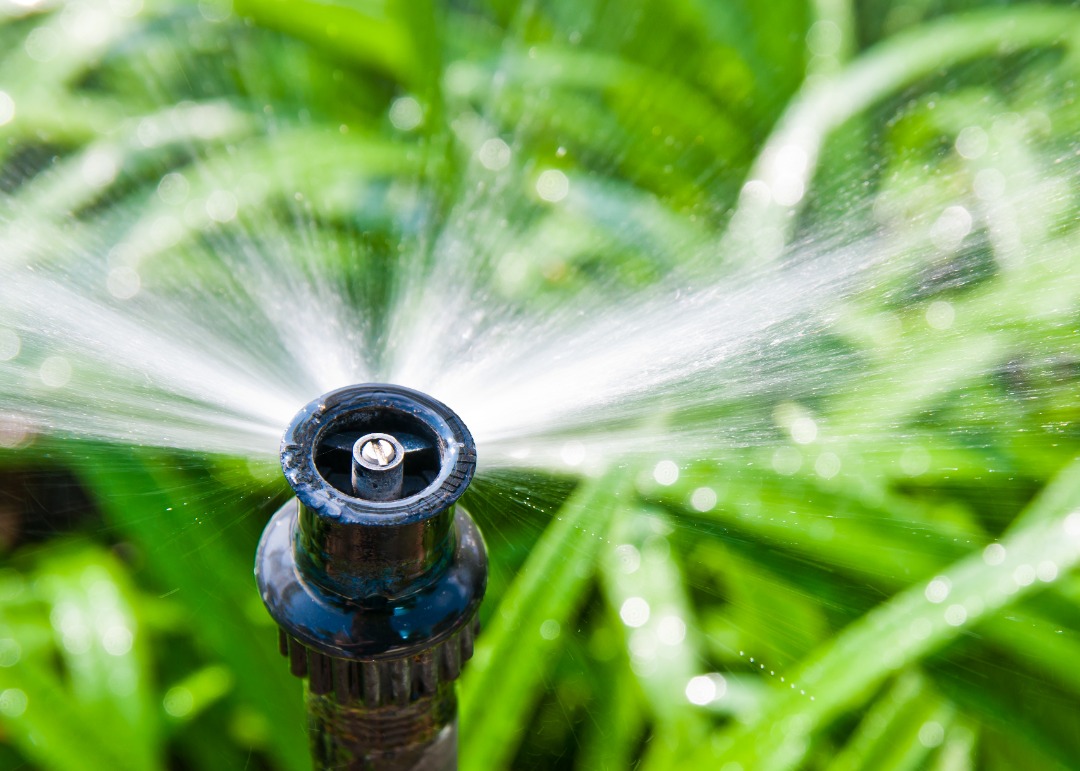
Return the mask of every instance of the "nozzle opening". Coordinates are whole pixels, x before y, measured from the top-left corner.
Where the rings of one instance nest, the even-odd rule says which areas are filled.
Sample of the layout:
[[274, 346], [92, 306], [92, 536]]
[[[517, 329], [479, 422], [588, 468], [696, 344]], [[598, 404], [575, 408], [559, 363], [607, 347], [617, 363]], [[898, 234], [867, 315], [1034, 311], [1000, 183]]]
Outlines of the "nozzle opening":
[[[438, 435], [424, 422], [412, 415], [381, 407], [360, 409], [344, 417], [321, 435], [315, 456], [316, 467], [320, 475], [334, 488], [347, 495], [369, 501], [399, 500], [418, 494], [433, 483], [440, 473], [441, 460]], [[385, 443], [390, 449], [393, 459], [383, 464], [377, 459]], [[363, 449], [368, 443], [371, 459], [364, 458]]]

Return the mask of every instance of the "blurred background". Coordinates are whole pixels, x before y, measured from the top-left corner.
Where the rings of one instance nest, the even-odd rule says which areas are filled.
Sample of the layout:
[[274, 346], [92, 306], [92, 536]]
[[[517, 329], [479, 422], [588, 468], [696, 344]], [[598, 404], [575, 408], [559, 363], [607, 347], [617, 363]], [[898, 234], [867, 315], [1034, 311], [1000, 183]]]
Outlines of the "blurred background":
[[463, 503], [482, 525], [493, 565], [477, 654], [459, 684], [463, 769], [1080, 769], [1080, 349], [1080, 6], [956, 0], [554, 0], [547, 2], [396, 0], [0, 0], [0, 769], [309, 769], [301, 683], [290, 677], [252, 579], [253, 552], [264, 523], [290, 494], [276, 465], [277, 440], [294, 411], [329, 388], [378, 379], [427, 390], [460, 413], [479, 441], [480, 471]]

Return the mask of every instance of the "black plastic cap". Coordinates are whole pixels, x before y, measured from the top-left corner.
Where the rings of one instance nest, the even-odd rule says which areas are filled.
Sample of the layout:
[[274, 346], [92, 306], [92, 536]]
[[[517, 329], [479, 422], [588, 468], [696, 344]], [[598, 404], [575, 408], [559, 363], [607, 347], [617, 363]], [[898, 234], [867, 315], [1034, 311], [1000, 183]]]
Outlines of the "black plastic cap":
[[[286, 431], [281, 444], [281, 463], [286, 478], [302, 504], [325, 518], [351, 523], [387, 526], [415, 523], [445, 511], [460, 497], [471, 481], [476, 466], [476, 451], [472, 435], [455, 413], [439, 401], [415, 390], [389, 384], [361, 384], [332, 391], [305, 406], [296, 416]], [[363, 500], [353, 494], [343, 472], [334, 472], [326, 456], [336, 450], [346, 450], [347, 441], [333, 445], [336, 438], [371, 433], [399, 434], [415, 439], [430, 455], [417, 471], [405, 470], [413, 485], [401, 499], [388, 501]]]

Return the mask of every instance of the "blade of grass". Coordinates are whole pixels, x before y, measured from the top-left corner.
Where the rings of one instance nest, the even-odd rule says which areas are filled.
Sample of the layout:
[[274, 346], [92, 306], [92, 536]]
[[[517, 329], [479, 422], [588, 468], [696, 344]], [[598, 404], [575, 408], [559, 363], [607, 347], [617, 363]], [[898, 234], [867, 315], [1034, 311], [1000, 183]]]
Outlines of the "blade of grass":
[[985, 730], [982, 752], [984, 756], [993, 752], [988, 743], [990, 738], [1010, 748], [1017, 758], [1024, 757], [1025, 762], [1015, 762], [1008, 768], [1071, 769], [1080, 755], [1080, 717], [1077, 713], [1075, 698], [1064, 698], [1045, 682], [1033, 679], [1022, 672], [1009, 671], [992, 662], [984, 664], [974, 660], [968, 670], [944, 667], [933, 667], [935, 686], [967, 716]]
[[553, 622], [568, 635], [591, 583], [596, 556], [608, 542], [606, 534], [615, 510], [626, 502], [625, 472], [619, 469], [597, 480], [583, 482], [561, 508], [550, 526], [546, 529], [502, 601], [488, 629], [483, 632], [461, 682], [460, 724], [461, 728], [460, 760], [462, 771], [490, 771], [508, 766], [520, 741], [522, 728], [541, 693], [561, 635], [549, 640], [542, 631], [544, 623]]
[[[809, 187], [823, 143], [829, 133], [863, 110], [906, 85], [964, 61], [1008, 51], [1065, 45], [1074, 47], [1080, 38], [1080, 14], [1074, 9], [1030, 5], [1006, 9], [987, 9], [945, 18], [899, 34], [875, 46], [832, 77], [813, 82], [798, 93], [776, 125], [749, 174], [749, 179], [763, 183], [769, 191], [780, 190], [782, 203], [774, 202], [772, 195], [743, 195], [722, 244], [722, 253], [731, 260], [744, 261], [758, 254], [752, 247], [759, 232], [772, 229], [786, 238], [796, 223], [791, 215], [805, 198], [791, 192]], [[793, 153], [801, 159], [797, 167], [790, 161]]]
[[976, 767], [978, 736], [977, 731], [969, 719], [958, 717], [949, 727], [943, 744], [931, 766], [931, 771], [973, 771]]
[[405, 26], [396, 19], [398, 3], [393, 0], [364, 0], [358, 3], [338, 2], [320, 2], [313, 0], [238, 0], [234, 4], [235, 12], [260, 26], [278, 31], [309, 43], [349, 61], [375, 68], [399, 81], [414, 82], [421, 76], [417, 66], [418, 54]]
[[[1053, 563], [1062, 574], [1080, 561], [1080, 512], [1073, 512], [1080, 503], [1080, 462], [1063, 470], [1044, 493], [1046, 498], [1069, 506], [1051, 511], [1043, 507], [1038, 518], [1031, 518], [1002, 542], [1002, 559], [985, 560], [982, 554], [971, 555], [944, 572], [942, 582], [949, 587], [947, 599], [939, 603], [930, 602], [921, 583], [900, 593], [853, 624], [814, 655], [789, 679], [797, 686], [789, 692], [778, 693], [755, 723], [722, 731], [713, 744], [693, 755], [699, 765], [721, 766], [731, 760], [753, 769], [784, 769], [796, 766], [807, 749], [807, 739], [843, 711], [857, 705], [873, 688], [892, 673], [947, 644], [969, 626], [1053, 582], [1017, 580], [1025, 570], [1043, 562]], [[782, 741], [776, 741], [776, 726], [782, 726]], [[1063, 495], [1062, 490], [1074, 490], [1073, 496]]]
[[[638, 686], [624, 656], [603, 667], [599, 676], [603, 684], [595, 690], [596, 702], [589, 710], [589, 719], [579, 744], [575, 767], [579, 771], [619, 771], [633, 767], [634, 759], [633, 749], [644, 723], [644, 718]], [[609, 621], [604, 632], [612, 637], [617, 635], [616, 622]]]
[[126, 575], [115, 561], [104, 554], [84, 548], [67, 548], [49, 554], [39, 565], [35, 577], [50, 605], [57, 649], [63, 661], [72, 700], [92, 714], [103, 731], [122, 741], [133, 766], [148, 769], [158, 768], [158, 710], [152, 701], [148, 642], [135, 614], [136, 600]]
[[926, 723], [936, 722], [944, 730], [951, 717], [951, 707], [930, 690], [924, 678], [918, 672], [908, 671], [900, 675], [896, 680], [865, 714], [851, 739], [827, 767], [827, 771], [898, 771], [915, 767], [926, 759], [935, 737], [921, 735], [921, 730]]
[[700, 626], [693, 616], [682, 573], [673, 553], [669, 537], [673, 529], [664, 512], [639, 506], [632, 509], [621, 509], [612, 532], [612, 540], [620, 544], [601, 559], [603, 586], [613, 613], [621, 616], [625, 607], [630, 609], [622, 627], [631, 663], [652, 714], [654, 728], [641, 769], [659, 769], [671, 767], [684, 747], [706, 736], [708, 724], [703, 712], [686, 698], [686, 688], [692, 677], [703, 674], [703, 660], [696, 631]]
[[[64, 771], [79, 769], [86, 771], [138, 771], [145, 768], [132, 757], [125, 754], [114, 738], [99, 730], [100, 724], [98, 717], [78, 707], [56, 675], [36, 662], [20, 661], [17, 666], [0, 668], [0, 722], [7, 736], [25, 756], [45, 769]], [[5, 627], [0, 626], [0, 633], [10, 633]]]
[[[250, 553], [244, 554], [224, 538], [221, 529], [208, 530], [198, 526], [208, 507], [218, 504], [211, 488], [209, 501], [200, 498], [208, 493], [207, 487], [163, 462], [152, 463], [121, 449], [96, 448], [94, 460], [78, 469], [98, 502], [107, 520], [145, 551], [148, 564], [160, 583], [188, 608], [190, 627], [197, 638], [234, 672], [238, 697], [268, 720], [270, 749], [283, 768], [304, 771], [311, 765], [303, 728], [305, 723], [300, 684], [291, 677], [278, 651], [276, 631], [267, 616], [264, 623], [255, 623], [247, 612], [260, 604], [252, 575], [255, 543], [250, 543]], [[190, 511], [196, 522], [180, 520], [179, 511]], [[184, 508], [189, 498], [197, 508]]]

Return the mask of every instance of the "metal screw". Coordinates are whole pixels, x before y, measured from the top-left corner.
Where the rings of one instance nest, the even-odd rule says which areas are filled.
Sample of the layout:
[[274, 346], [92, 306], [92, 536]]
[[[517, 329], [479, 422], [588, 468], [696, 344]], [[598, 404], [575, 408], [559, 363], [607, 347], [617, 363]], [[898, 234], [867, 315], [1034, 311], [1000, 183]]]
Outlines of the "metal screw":
[[397, 454], [393, 445], [390, 441], [382, 438], [375, 438], [366, 442], [361, 449], [361, 454], [364, 459], [380, 466], [387, 466], [393, 462]]

